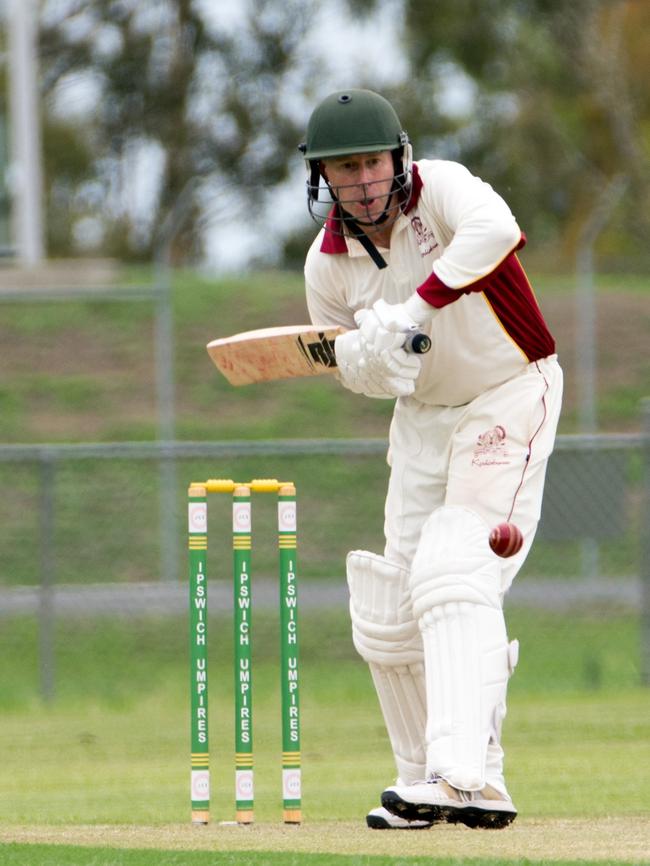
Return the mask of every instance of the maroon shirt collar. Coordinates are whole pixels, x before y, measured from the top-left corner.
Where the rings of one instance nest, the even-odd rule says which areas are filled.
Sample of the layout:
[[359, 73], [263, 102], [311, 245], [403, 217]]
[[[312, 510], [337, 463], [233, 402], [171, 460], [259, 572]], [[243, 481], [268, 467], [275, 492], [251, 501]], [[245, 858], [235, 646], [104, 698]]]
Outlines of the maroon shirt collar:
[[412, 169], [411, 193], [408, 203], [404, 210], [404, 214], [407, 214], [417, 206], [423, 186], [422, 180], [420, 176], [417, 164], [413, 163]]
[[[329, 254], [336, 254], [347, 253], [347, 244], [344, 236], [339, 234], [341, 221], [339, 215], [338, 204], [334, 204], [327, 218], [325, 225], [325, 231], [320, 250], [321, 252]], [[409, 200], [404, 210], [404, 214], [407, 214], [417, 206], [423, 185], [418, 169], [417, 164], [412, 164], [412, 171], [411, 192]]]

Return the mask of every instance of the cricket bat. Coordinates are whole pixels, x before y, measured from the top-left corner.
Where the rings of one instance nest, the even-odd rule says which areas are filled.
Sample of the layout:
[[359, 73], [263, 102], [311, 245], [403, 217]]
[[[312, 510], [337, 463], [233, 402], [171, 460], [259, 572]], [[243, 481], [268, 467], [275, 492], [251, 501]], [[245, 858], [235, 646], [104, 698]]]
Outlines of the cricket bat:
[[[335, 338], [347, 330], [339, 326], [315, 325], [296, 325], [258, 329], [211, 341], [207, 346], [207, 351], [214, 364], [230, 383], [236, 386], [281, 379], [311, 376], [336, 372], [334, 345]], [[423, 354], [429, 350], [431, 342], [427, 335], [419, 332], [406, 334], [405, 345], [407, 351]]]

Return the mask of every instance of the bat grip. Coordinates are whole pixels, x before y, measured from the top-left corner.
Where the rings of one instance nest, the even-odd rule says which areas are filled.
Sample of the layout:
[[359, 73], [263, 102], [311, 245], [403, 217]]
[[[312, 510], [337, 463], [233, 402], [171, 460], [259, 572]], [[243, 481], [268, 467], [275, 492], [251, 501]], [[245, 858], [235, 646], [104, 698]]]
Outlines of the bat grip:
[[431, 339], [427, 334], [416, 331], [408, 334], [402, 347], [408, 352], [418, 354], [425, 354], [431, 349]]

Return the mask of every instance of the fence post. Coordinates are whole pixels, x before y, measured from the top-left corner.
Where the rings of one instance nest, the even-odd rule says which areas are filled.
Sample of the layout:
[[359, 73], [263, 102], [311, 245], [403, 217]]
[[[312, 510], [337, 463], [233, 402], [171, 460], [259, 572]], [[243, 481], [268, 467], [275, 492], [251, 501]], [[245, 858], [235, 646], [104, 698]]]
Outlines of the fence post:
[[[197, 181], [191, 177], [184, 187], [161, 225], [154, 252], [156, 295], [156, 325], [155, 348], [158, 410], [158, 440], [173, 443], [176, 437], [175, 379], [174, 362], [174, 322], [172, 269], [172, 246], [193, 207]], [[176, 462], [172, 453], [167, 453], [159, 462], [160, 556], [160, 575], [163, 580], [169, 582], [179, 579], [179, 534], [176, 508], [179, 492], [177, 482]]]
[[640, 566], [641, 594], [641, 622], [640, 626], [641, 660], [641, 680], [643, 685], [650, 686], [650, 398], [646, 398], [641, 402], [642, 412], [642, 419], [641, 426], [643, 438], [641, 452], [642, 458], [643, 494], [643, 504], [641, 510], [641, 523], [640, 527], [641, 539]]
[[55, 567], [54, 558], [54, 462], [49, 456], [43, 456], [40, 463], [40, 492], [39, 515], [40, 547], [40, 585], [38, 615], [40, 691], [42, 700], [49, 703], [54, 698], [55, 682], [54, 617], [55, 617], [54, 602]]
[[[174, 346], [174, 325], [171, 277], [168, 271], [159, 268], [157, 278], [155, 344], [157, 400], [158, 406], [158, 441], [173, 442], [176, 436], [175, 413]], [[161, 456], [159, 464], [159, 523], [160, 545], [160, 578], [167, 582], [180, 580], [179, 563], [179, 543], [176, 504], [178, 499], [176, 462], [172, 453]]]

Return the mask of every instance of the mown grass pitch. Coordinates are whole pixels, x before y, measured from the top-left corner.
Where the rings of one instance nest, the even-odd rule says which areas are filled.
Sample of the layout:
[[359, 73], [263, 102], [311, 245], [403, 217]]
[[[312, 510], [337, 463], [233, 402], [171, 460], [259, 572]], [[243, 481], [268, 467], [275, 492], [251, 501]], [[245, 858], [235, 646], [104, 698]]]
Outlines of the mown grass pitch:
[[205, 829], [174, 825], [156, 826], [70, 827], [63, 831], [52, 828], [16, 828], [0, 832], [0, 838], [20, 839], [3, 847], [3, 866], [209, 866], [337, 866], [458, 866], [462, 863], [471, 866], [532, 866], [545, 863], [561, 864], [647, 864], [650, 847], [650, 825], [646, 819], [611, 818], [594, 821], [587, 819], [522, 819], [505, 831], [477, 832], [460, 827], [443, 826], [420, 832], [381, 832], [365, 829], [356, 822], [316, 822], [297, 828], [286, 828], [272, 823], [247, 828], [213, 825]]

